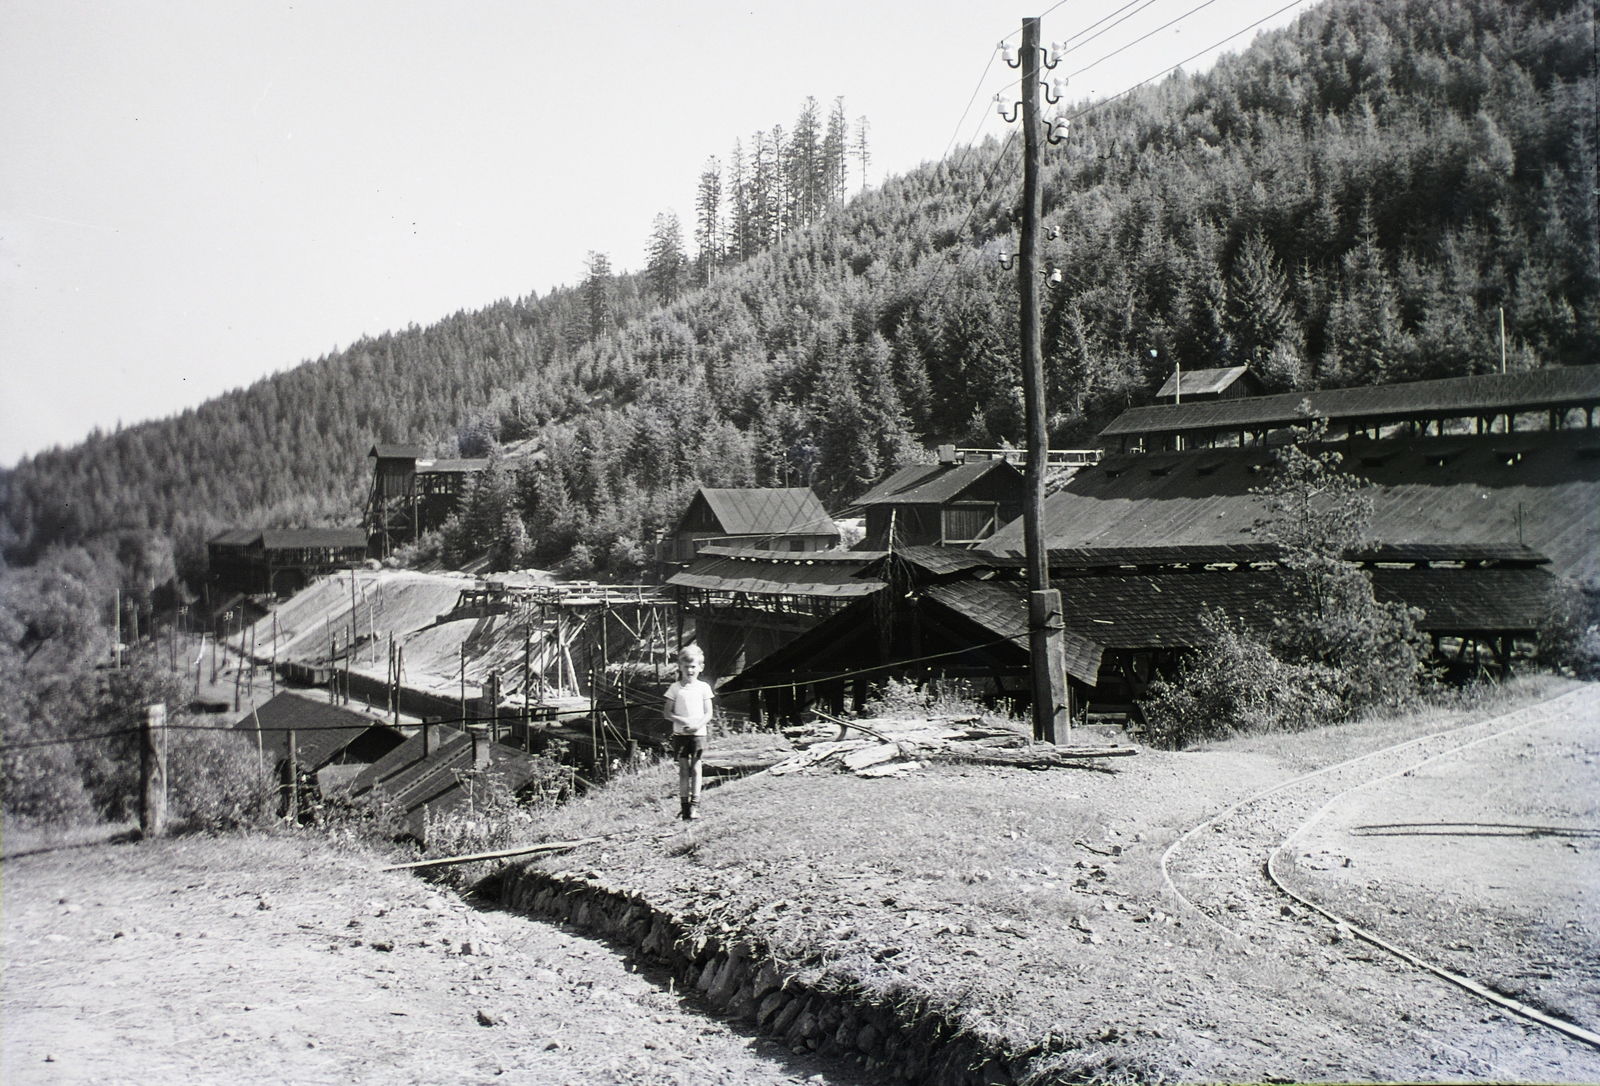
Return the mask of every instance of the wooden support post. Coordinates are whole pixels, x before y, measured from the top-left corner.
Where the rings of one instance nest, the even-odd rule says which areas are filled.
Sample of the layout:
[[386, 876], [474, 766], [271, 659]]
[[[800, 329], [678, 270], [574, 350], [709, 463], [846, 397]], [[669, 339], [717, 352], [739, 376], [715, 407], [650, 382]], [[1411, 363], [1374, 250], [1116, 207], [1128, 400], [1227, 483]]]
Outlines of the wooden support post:
[[290, 824], [298, 824], [299, 806], [296, 731], [291, 727], [286, 733], [286, 756], [285, 770], [287, 781], [287, 799], [286, 812]]
[[139, 819], [141, 832], [146, 837], [160, 837], [165, 835], [167, 811], [166, 704], [156, 703], [147, 707], [146, 714], [141, 726], [140, 767], [140, 799]]
[[270, 676], [272, 697], [276, 698], [276, 681], [278, 642], [278, 618], [274, 608], [273, 617], [273, 644]]

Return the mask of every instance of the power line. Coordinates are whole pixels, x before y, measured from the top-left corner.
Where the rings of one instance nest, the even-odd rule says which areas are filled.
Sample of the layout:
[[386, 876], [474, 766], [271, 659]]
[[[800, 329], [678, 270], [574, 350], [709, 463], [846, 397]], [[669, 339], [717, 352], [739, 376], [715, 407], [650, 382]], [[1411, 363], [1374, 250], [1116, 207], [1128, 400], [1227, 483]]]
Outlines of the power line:
[[[1074, 51], [1086, 45], [1091, 41], [1108, 32], [1117, 26], [1138, 14], [1154, 4], [1157, 0], [1147, 0], [1135, 11], [1129, 13], [1093, 35], [1069, 49], [1063, 50], [1063, 54]], [[1080, 36], [1121, 12], [1126, 11], [1128, 7], [1133, 7], [1139, 0], [1133, 0], [1133, 2], [1103, 18], [1073, 37]], [[1068, 41], [1074, 40], [1069, 37]]]
[[1142, 42], [1217, 1], [1215, 0], [1203, 0], [1203, 2], [1185, 13], [1154, 29], [1115, 50], [1101, 57], [1090, 64], [1069, 74], [1069, 78], [1082, 73]]
[[1175, 71], [1191, 61], [1202, 56], [1283, 13], [1307, 1], [1305, 0], [1291, 0], [1291, 2], [1243, 28], [1214, 43], [1171, 66], [1110, 97], [1099, 101], [1072, 115], [1070, 119], [1075, 120], [1098, 110], [1163, 76]]

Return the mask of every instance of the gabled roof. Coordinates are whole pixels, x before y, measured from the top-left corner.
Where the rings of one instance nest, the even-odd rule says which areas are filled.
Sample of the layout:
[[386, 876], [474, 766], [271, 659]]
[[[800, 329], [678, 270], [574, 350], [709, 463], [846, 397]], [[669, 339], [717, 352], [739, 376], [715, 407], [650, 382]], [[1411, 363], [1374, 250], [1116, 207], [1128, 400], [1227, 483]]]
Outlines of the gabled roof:
[[868, 595], [882, 588], [882, 582], [862, 579], [856, 575], [878, 556], [878, 552], [843, 552], [818, 560], [807, 555], [821, 555], [827, 552], [795, 552], [785, 557], [782, 552], [706, 547], [690, 566], [667, 581], [669, 585], [728, 593], [741, 592], [768, 595], [850, 598]]
[[260, 533], [264, 547], [269, 550], [315, 548], [364, 548], [368, 544], [365, 532], [358, 528], [309, 528], [305, 529], [281, 529], [265, 530]]
[[940, 504], [954, 500], [966, 489], [993, 472], [1006, 472], [1016, 477], [1020, 486], [1022, 477], [1015, 467], [1002, 460], [985, 460], [959, 464], [922, 464], [908, 466], [897, 471], [851, 503], [850, 511], [877, 505]]
[[390, 459], [406, 459], [415, 460], [422, 456], [423, 450], [421, 445], [401, 444], [375, 444], [368, 453], [369, 458]]
[[1468, 417], [1516, 411], [1533, 411], [1600, 403], [1600, 366], [1565, 366], [1534, 370], [1351, 388], [1329, 389], [1141, 407], [1127, 410], [1102, 431], [1101, 438], [1127, 435], [1262, 429], [1304, 424], [1313, 418], [1327, 418], [1335, 425], [1346, 422], [1374, 424], [1423, 417]]
[[254, 741], [259, 722], [262, 749], [281, 758], [287, 755], [287, 731], [295, 730], [296, 763], [303, 768], [314, 771], [327, 764], [357, 740], [376, 728], [373, 746], [391, 748], [399, 745], [403, 738], [398, 731], [369, 717], [292, 692], [283, 692], [239, 719], [234, 728]]
[[838, 535], [838, 530], [811, 488], [718, 488], [700, 487], [696, 497], [703, 498], [724, 533], [733, 536]]
[[[1247, 366], [1189, 370], [1181, 371], [1181, 391], [1184, 396], [1199, 395], [1214, 395], [1225, 390], [1249, 371]], [[1157, 393], [1158, 399], [1176, 396], [1179, 390], [1179, 371], [1175, 371]]]

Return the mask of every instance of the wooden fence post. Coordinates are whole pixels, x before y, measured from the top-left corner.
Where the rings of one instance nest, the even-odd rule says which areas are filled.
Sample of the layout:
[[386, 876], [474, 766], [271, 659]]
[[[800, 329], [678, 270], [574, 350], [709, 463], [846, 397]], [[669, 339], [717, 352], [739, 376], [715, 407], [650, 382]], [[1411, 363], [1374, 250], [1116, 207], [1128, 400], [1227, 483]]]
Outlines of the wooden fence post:
[[165, 733], [166, 729], [166, 704], [156, 703], [148, 706], [141, 728], [140, 766], [141, 798], [139, 817], [141, 832], [146, 837], [164, 837], [166, 826], [167, 802], [166, 776], [167, 768]]

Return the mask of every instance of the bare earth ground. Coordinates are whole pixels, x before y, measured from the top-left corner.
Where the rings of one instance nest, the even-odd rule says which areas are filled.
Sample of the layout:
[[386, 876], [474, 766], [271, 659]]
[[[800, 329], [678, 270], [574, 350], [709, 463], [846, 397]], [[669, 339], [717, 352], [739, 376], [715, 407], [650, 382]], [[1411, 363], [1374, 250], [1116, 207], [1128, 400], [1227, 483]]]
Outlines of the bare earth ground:
[[253, 838], [189, 839], [75, 848], [5, 861], [0, 1079], [8, 1085], [155, 1083], [741, 1083], [849, 1082], [853, 1079], [702, 1016], [606, 946], [507, 913], [478, 911], [406, 874], [374, 872], [371, 858], [330, 852], [317, 839]]
[[[1091, 1077], [1165, 1077], [1192, 1080], [1600, 1080], [1600, 1051], [1504, 1014], [1288, 905], [1261, 874], [1268, 853], [1315, 818], [1289, 851], [1295, 887], [1444, 966], [1507, 986], [1592, 1030], [1597, 1022], [1595, 895], [1600, 688], [1588, 686], [1513, 719], [1486, 714], [1244, 740], [1181, 755], [1147, 750], [1105, 772], [937, 766], [903, 778], [756, 776], [708, 792], [701, 823], [674, 825], [671, 768], [648, 771], [612, 798], [555, 813], [547, 837], [613, 836], [544, 866], [596, 872], [673, 907], [733, 918], [811, 968], [857, 979], [868, 989], [932, 992], [987, 1032], [1021, 1038], [1057, 1034], [1056, 1071]], [[406, 875], [374, 873], [375, 859], [308, 840], [257, 837], [66, 849], [5, 860], [0, 1073], [6, 1083], [202, 1081], [781, 1082], [845, 1076], [695, 1014], [607, 948], [535, 921], [473, 908]], [[1460, 737], [1391, 750], [1397, 742], [1464, 725], [1485, 742], [1452, 756]], [[1186, 831], [1275, 784], [1287, 786], [1180, 841]], [[1390, 752], [1304, 780], [1304, 773], [1382, 749]], [[1492, 839], [1453, 832], [1470, 821], [1499, 826]], [[1169, 890], [1160, 862], [1174, 842]]]

